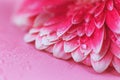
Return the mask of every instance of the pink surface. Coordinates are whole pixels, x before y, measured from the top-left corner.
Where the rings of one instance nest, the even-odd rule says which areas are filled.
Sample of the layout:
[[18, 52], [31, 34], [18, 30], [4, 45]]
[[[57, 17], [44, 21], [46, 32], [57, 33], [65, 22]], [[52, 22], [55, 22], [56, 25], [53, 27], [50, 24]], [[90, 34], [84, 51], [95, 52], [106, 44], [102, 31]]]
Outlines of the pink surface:
[[83, 66], [83, 65], [75, 63], [71, 61], [66, 61], [54, 58], [49, 54], [41, 51], [37, 51], [31, 44], [26, 44], [23, 40], [23, 38], [24, 32], [15, 26], [10, 22], [10, 18], [12, 14], [14, 6], [13, 5], [14, 2], [10, 1], [12, 0], [0, 0], [0, 80], [120, 80], [120, 75], [113, 71], [113, 68], [112, 70], [110, 69], [105, 72], [101, 74], [98, 74], [93, 71], [92, 68]]

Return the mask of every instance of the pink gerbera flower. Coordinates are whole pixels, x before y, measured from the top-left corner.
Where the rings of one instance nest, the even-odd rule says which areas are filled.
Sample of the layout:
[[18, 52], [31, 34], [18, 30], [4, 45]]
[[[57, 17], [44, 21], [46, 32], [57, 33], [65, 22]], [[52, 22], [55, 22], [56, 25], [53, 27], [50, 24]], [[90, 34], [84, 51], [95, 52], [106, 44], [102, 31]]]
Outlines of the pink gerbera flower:
[[28, 28], [29, 30], [24, 39], [25, 39], [26, 42], [35, 42], [35, 47], [40, 50], [45, 50], [53, 54], [54, 57], [65, 59], [74, 58], [72, 59], [76, 62], [80, 62], [93, 67], [95, 71], [100, 73], [106, 70], [109, 66], [113, 66], [116, 70], [116, 71], [120, 73], [120, 0], [58, 0], [60, 1], [54, 0], [25, 0], [18, 11], [14, 19], [16, 23], [16, 24], [24, 26]]

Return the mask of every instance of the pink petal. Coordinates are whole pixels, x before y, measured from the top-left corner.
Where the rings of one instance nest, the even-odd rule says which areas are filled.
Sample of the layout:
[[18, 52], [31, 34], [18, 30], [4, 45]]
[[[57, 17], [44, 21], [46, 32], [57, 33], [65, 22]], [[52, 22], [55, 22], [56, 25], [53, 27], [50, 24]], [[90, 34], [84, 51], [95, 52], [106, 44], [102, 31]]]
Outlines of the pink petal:
[[64, 20], [63, 16], [64, 17], [66, 16], [63, 14], [58, 16], [54, 15], [54, 17], [49, 19], [48, 21], [44, 22], [44, 24], [42, 25], [47, 26], [52, 25], [63, 21]]
[[78, 30], [79, 24], [75, 25], [70, 26], [72, 27], [66, 32], [69, 33], [74, 33]]
[[35, 41], [36, 35], [32, 34], [26, 34], [24, 38], [24, 41], [27, 42], [31, 42]]
[[119, 59], [116, 57], [114, 57], [112, 63], [115, 69], [119, 74], [120, 72], [120, 59]]
[[72, 56], [70, 54], [66, 54], [64, 51], [63, 44], [64, 46], [63, 42], [58, 42], [60, 43], [56, 43], [53, 48], [53, 56], [58, 57], [56, 58], [68, 59]]
[[45, 24], [43, 23], [47, 21], [54, 16], [53, 15], [53, 14], [49, 12], [44, 13], [46, 12], [40, 14], [35, 18], [34, 22], [33, 27], [37, 27], [42, 26]]
[[36, 36], [35, 45], [36, 49], [42, 50], [47, 48], [48, 46], [47, 45], [43, 45], [42, 42], [42, 37], [38, 36], [37, 38]]
[[31, 30], [30, 28], [29, 34], [32, 34], [39, 33], [40, 29], [36, 28], [32, 28]]
[[92, 18], [92, 15], [89, 13], [87, 13], [84, 18], [86, 23], [89, 23]]
[[90, 38], [84, 35], [85, 36], [80, 37], [80, 49], [82, 53], [84, 53], [85, 56], [89, 55], [92, 50], [90, 39]]
[[111, 11], [107, 11], [106, 20], [106, 22], [109, 28], [114, 32], [118, 34], [120, 34], [120, 16], [117, 10], [115, 8]]
[[116, 39], [119, 41], [120, 41], [120, 34], [114, 34]]
[[67, 53], [71, 52], [78, 48], [79, 46], [79, 42], [80, 42], [78, 37], [75, 38], [69, 41], [64, 41], [64, 51]]
[[44, 50], [50, 53], [53, 53], [53, 45], [51, 45]]
[[63, 40], [68, 41], [76, 37], [78, 35], [75, 33], [65, 33], [62, 37]]
[[108, 0], [107, 5], [107, 9], [111, 11], [112, 9], [113, 11], [114, 5], [113, 0]]
[[99, 53], [101, 50], [103, 43], [104, 35], [105, 31], [103, 26], [101, 29], [98, 29], [96, 28], [93, 34], [90, 38], [91, 40], [91, 44], [93, 48], [93, 52], [95, 53]]
[[82, 22], [84, 16], [84, 12], [85, 11], [81, 10], [73, 16], [72, 20], [72, 24], [77, 24], [81, 22]]
[[61, 23], [57, 26], [57, 34], [58, 36], [62, 36], [65, 32], [69, 30], [69, 28], [73, 25], [71, 23], [71, 19], [70, 18], [66, 20]]
[[118, 58], [120, 59], [120, 47], [116, 44], [112, 42], [111, 45], [110, 49], [113, 54]]
[[80, 48], [77, 49], [71, 53], [72, 57], [73, 58], [75, 62], [80, 62], [84, 60], [87, 56], [83, 54], [85, 53], [81, 52]]
[[79, 36], [83, 36], [85, 33], [85, 24], [80, 24], [82, 25], [78, 25], [77, 34]]
[[58, 40], [59, 40], [59, 38], [56, 33], [52, 33], [46, 36], [47, 38], [50, 42], [54, 42]]
[[89, 24], [89, 25], [85, 27], [87, 27], [85, 32], [88, 37], [90, 37], [94, 32], [95, 28], [94, 19], [92, 19]]
[[114, 5], [117, 10], [120, 11], [120, 5], [119, 7], [120, 3], [120, 0], [114, 0]]
[[50, 38], [52, 40], [52, 37], [54, 40], [54, 36], [43, 36], [42, 39], [41, 44], [49, 46], [56, 43], [58, 41], [54, 41], [50, 41]]
[[106, 17], [104, 13], [100, 14], [99, 16], [95, 17], [95, 24], [97, 28], [99, 28], [103, 27], [105, 21], [105, 17]]
[[88, 66], [91, 66], [90, 57], [91, 56], [87, 56], [87, 57], [82, 63]]
[[112, 55], [110, 51], [108, 51], [106, 55], [102, 60], [98, 61], [94, 61], [91, 59], [92, 66], [96, 72], [100, 73], [106, 70], [110, 64], [112, 60]]
[[98, 61], [102, 59], [107, 53], [107, 52], [109, 49], [110, 43], [110, 39], [108, 37], [107, 39], [103, 41], [102, 49], [101, 50], [98, 54], [94, 53], [91, 54], [91, 59], [94, 61]]
[[99, 4], [100, 3], [95, 4], [98, 6], [94, 12], [96, 13], [94, 13], [95, 15], [94, 16], [96, 17], [100, 15], [103, 11], [105, 7], [105, 2], [103, 0], [103, 2]]
[[53, 32], [56, 32], [57, 28], [57, 24], [53, 24], [55, 25], [46, 26], [41, 28], [40, 31], [39, 35], [42, 36], [47, 35]]

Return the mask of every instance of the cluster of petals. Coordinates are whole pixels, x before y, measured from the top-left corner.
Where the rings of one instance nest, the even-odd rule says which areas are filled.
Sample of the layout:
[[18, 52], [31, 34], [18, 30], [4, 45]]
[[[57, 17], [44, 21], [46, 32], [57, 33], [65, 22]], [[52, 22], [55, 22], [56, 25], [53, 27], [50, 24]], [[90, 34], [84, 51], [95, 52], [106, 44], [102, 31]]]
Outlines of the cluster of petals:
[[28, 30], [26, 35], [25, 36], [24, 40], [27, 42], [34, 42], [36, 49], [40, 50], [44, 50], [49, 52], [53, 54], [55, 57], [63, 59], [68, 59], [72, 58], [75, 62], [82, 63], [93, 67], [93, 68], [96, 72], [100, 73], [104, 71], [109, 67], [114, 67], [117, 72], [120, 73], [120, 0], [25, 0], [21, 5], [20, 9], [19, 9], [14, 18], [15, 23], [21, 26], [23, 26]]

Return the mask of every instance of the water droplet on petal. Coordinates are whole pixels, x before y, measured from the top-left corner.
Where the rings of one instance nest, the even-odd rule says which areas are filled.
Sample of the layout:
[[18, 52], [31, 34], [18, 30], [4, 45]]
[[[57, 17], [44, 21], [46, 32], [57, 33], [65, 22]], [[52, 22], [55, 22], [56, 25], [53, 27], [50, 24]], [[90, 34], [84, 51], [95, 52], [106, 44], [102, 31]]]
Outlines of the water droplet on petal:
[[87, 45], [86, 44], [82, 44], [81, 46], [83, 49], [87, 49]]

